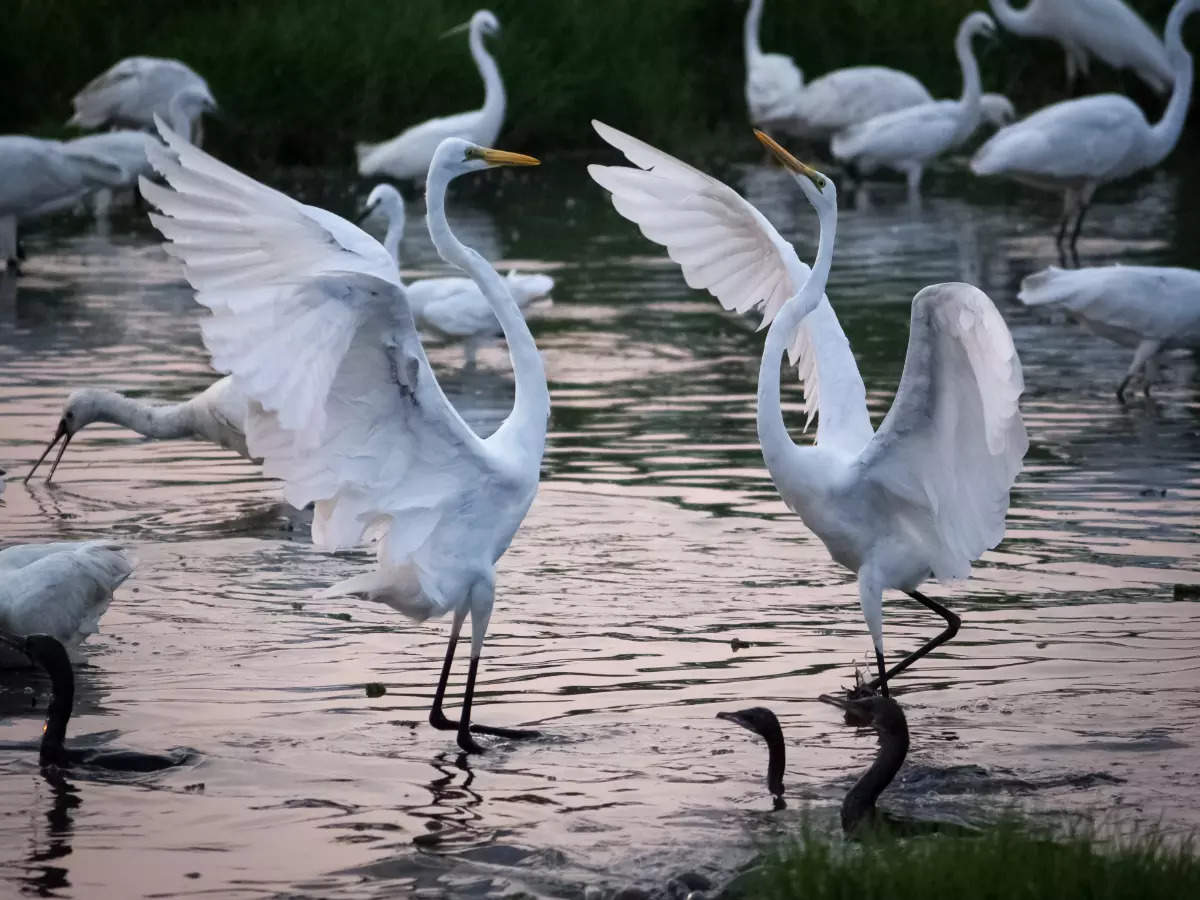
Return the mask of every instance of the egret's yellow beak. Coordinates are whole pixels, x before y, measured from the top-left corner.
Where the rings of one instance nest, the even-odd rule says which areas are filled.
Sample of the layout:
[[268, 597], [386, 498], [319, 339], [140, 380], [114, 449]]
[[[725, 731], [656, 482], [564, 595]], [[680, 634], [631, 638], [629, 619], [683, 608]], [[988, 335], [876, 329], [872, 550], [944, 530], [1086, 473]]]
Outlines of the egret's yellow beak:
[[523, 154], [483, 147], [479, 155], [481, 159], [493, 166], [536, 166], [541, 164], [537, 158]]
[[779, 161], [787, 170], [807, 176], [819, 190], [824, 187], [825, 177], [818, 171], [800, 161], [771, 137], [761, 130], [755, 129], [754, 133], [757, 138]]
[[443, 32], [439, 37], [440, 40], [468, 30], [471, 24], [470, 20], [468, 20]]

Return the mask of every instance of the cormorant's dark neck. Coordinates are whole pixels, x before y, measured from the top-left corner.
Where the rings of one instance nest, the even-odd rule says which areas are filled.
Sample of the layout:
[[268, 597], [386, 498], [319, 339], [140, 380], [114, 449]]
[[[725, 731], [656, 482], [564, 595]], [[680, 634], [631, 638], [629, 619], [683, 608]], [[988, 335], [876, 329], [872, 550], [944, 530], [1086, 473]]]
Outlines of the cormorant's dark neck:
[[909, 747], [909, 738], [907, 727], [881, 730], [879, 734], [880, 750], [874, 762], [850, 790], [843, 801], [841, 812], [841, 819], [844, 832], [851, 833], [858, 827], [864, 818], [872, 815], [875, 811], [876, 800], [892, 781], [905, 760]]
[[47, 713], [39, 755], [42, 765], [61, 765], [67, 762], [65, 743], [67, 726], [72, 712], [75, 690], [73, 671], [70, 661], [61, 645], [56, 644], [55, 649], [48, 653], [38, 653], [38, 661], [50, 676], [52, 685], [52, 694]]
[[768, 790], [774, 797], [776, 809], [784, 808], [785, 804], [782, 798], [785, 790], [783, 779], [786, 762], [786, 756], [785, 745], [781, 728], [774, 722], [775, 727], [764, 729], [762, 735], [768, 745], [769, 753], [767, 781]]

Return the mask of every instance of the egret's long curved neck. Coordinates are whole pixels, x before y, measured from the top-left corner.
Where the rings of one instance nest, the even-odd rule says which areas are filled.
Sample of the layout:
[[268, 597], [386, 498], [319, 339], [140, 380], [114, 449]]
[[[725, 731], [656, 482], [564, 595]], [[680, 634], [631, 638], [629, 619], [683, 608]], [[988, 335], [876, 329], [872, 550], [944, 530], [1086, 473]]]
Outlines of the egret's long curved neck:
[[748, 66], [759, 60], [763, 55], [759, 39], [760, 25], [764, 0], [750, 0], [744, 22], [744, 45], [745, 61]]
[[399, 247], [404, 235], [406, 220], [405, 211], [401, 208], [393, 208], [388, 210], [387, 221], [387, 228], [383, 244], [386, 251], [395, 261], [399, 262]]
[[1031, 0], [1023, 9], [1017, 9], [1004, 0], [990, 0], [990, 6], [994, 14], [1004, 28], [1018, 35], [1029, 35], [1035, 30], [1034, 12], [1039, 0]]
[[450, 179], [444, 171], [434, 164], [427, 185], [427, 224], [435, 248], [444, 260], [463, 269], [476, 282], [500, 323], [508, 346], [515, 377], [515, 399], [513, 411], [508, 420], [518, 425], [527, 424], [544, 438], [550, 405], [547, 383], [543, 363], [527, 323], [504, 281], [490, 264], [478, 253], [460, 242], [451, 231], [445, 214], [445, 192]]
[[965, 27], [960, 29], [955, 41], [956, 54], [962, 70], [963, 80], [963, 90], [959, 102], [959, 118], [956, 133], [960, 140], [965, 139], [978, 125], [980, 116], [981, 80], [980, 71], [972, 47], [972, 32]]
[[497, 132], [503, 120], [506, 103], [506, 94], [499, 69], [494, 59], [485, 46], [482, 33], [479, 28], [472, 28], [469, 39], [470, 51], [484, 82], [485, 90], [485, 98], [482, 110], [485, 120], [494, 124]]
[[1169, 154], [1179, 139], [1187, 114], [1190, 103], [1194, 76], [1193, 60], [1182, 42], [1182, 27], [1187, 15], [1195, 9], [1195, 4], [1190, 5], [1180, 2], [1171, 10], [1165, 30], [1165, 42], [1169, 59], [1172, 65], [1175, 80], [1171, 96], [1162, 118], [1151, 129], [1151, 137], [1147, 148], [1148, 158], [1146, 165], [1155, 165]]
[[112, 391], [98, 391], [95, 401], [96, 405], [95, 421], [102, 421], [124, 426], [147, 437], [158, 439], [167, 439], [189, 437], [194, 434], [193, 418], [188, 403], [153, 404], [131, 399]]
[[784, 422], [780, 397], [781, 365], [784, 354], [802, 320], [816, 307], [824, 293], [831, 267], [836, 233], [836, 210], [822, 207], [819, 211], [820, 234], [817, 252], [810, 275], [798, 292], [785, 303], [768, 329], [759, 375], [757, 406], [757, 425], [759, 439], [768, 469], [775, 478], [775, 467], [795, 446]]
[[880, 750], [875, 760], [846, 795], [841, 808], [841, 819], [844, 832], [850, 833], [868, 816], [874, 811], [877, 799], [892, 781], [905, 760], [909, 747], [909, 738], [907, 727], [880, 731]]

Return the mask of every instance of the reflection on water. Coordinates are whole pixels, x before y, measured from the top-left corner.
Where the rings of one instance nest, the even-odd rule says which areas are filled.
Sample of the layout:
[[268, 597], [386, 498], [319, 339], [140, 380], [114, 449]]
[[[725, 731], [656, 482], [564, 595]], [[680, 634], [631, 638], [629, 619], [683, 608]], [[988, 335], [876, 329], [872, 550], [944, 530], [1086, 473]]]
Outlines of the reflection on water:
[[[549, 369], [554, 407], [541, 492], [499, 571], [498, 606], [481, 669], [477, 703], [490, 723], [535, 725], [547, 735], [467, 760], [424, 720], [444, 648], [446, 623], [413, 625], [382, 607], [315, 597], [316, 590], [371, 565], [364, 553], [321, 554], [254, 465], [204, 443], [144, 441], [113, 427], [95, 424], [75, 438], [52, 485], [11, 480], [0, 503], [0, 543], [115, 535], [133, 545], [138, 566], [86, 648], [72, 735], [144, 749], [197, 748], [196, 764], [133, 781], [41, 777], [32, 752], [45, 686], [35, 674], [0, 684], [0, 877], [27, 891], [73, 896], [196, 893], [327, 897], [577, 895], [585, 884], [658, 886], [688, 868], [719, 878], [805, 814], [836, 827], [836, 804], [875, 746], [814, 698], [843, 686], [870, 649], [850, 580], [778, 500], [757, 452], [753, 403], [762, 334], [684, 286], [675, 266], [618, 217], [572, 162], [452, 200], [465, 236], [495, 258], [554, 271], [557, 303], [532, 323]], [[860, 361], [874, 417], [885, 413], [901, 372], [911, 297], [928, 282], [968, 279], [987, 289], [1009, 322], [1026, 369], [1030, 458], [1014, 492], [1008, 541], [982, 561], [970, 583], [930, 589], [964, 614], [962, 633], [903, 679], [913, 745], [910, 764], [885, 801], [913, 813], [979, 820], [1014, 803], [1035, 813], [1096, 808], [1182, 830], [1200, 825], [1197, 606], [1173, 599], [1175, 583], [1195, 584], [1200, 491], [1197, 379], [1189, 357], [1172, 359], [1158, 396], [1121, 406], [1111, 397], [1128, 352], [1014, 300], [1020, 278], [1053, 262], [1054, 200], [932, 172], [920, 210], [905, 204], [902, 185], [874, 187], [871, 211], [844, 210], [829, 291]], [[69, 219], [29, 234], [25, 277], [0, 279], [0, 466], [21, 474], [49, 439], [67, 392], [85, 383], [167, 400], [185, 399], [214, 380], [197, 334], [201, 312], [142, 218], [124, 211], [105, 237]], [[1079, 248], [1085, 262], [1189, 263], [1197, 223], [1182, 218], [1183, 176], [1164, 174], [1105, 189]], [[435, 347], [431, 354], [455, 405], [484, 433], [505, 416], [513, 388], [502, 344], [482, 351], [478, 371], [462, 372], [458, 347]], [[757, 702], [775, 708], [789, 737], [789, 811], [769, 814], [763, 746], [713, 715]], [[726, 172], [811, 257], [817, 222], [783, 173], [752, 165]], [[940, 625], [914, 603], [889, 597], [889, 649], [914, 647]], [[309, 201], [352, 213], [365, 190], [314, 174], [293, 186]], [[413, 201], [403, 263], [409, 275], [441, 273]], [[799, 427], [802, 395], [786, 377], [784, 402]], [[385, 697], [367, 699], [364, 683], [385, 683]]]

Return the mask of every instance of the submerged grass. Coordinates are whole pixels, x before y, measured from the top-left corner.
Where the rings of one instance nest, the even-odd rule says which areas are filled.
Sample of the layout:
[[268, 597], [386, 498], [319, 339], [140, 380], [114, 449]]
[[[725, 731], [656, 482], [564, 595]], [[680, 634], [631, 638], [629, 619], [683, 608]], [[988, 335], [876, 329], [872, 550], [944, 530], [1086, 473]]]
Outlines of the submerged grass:
[[1009, 821], [974, 836], [941, 835], [911, 839], [872, 837], [861, 843], [841, 841], [807, 829], [795, 841], [769, 855], [757, 869], [743, 877], [726, 896], [772, 900], [860, 900], [873, 897], [903, 900], [1060, 900], [1065, 898], [1167, 900], [1200, 896], [1200, 860], [1191, 841], [1171, 843], [1155, 832], [1142, 832], [1126, 838], [1101, 839], [1092, 826], [1078, 828], [1061, 837]]
[[[6, 101], [0, 105], [0, 132], [63, 135], [73, 93], [119, 58], [138, 54], [179, 57], [206, 76], [225, 114], [207, 128], [210, 147], [237, 164], [350, 164], [354, 141], [384, 139], [427, 117], [477, 108], [483, 91], [462, 35], [438, 41], [441, 31], [466, 19], [483, 0], [24, 0], [6, 0], [0, 68]], [[595, 116], [678, 149], [686, 140], [705, 149], [734, 135], [745, 138], [741, 29], [745, 3], [726, 0], [486, 0], [504, 24], [502, 35], [490, 41], [505, 77], [510, 97], [504, 144], [537, 153], [595, 145], [587, 121]], [[959, 70], [951, 44], [959, 20], [983, 0], [806, 0], [802, 3], [767, 0], [762, 31], [764, 49], [790, 53], [810, 78], [837, 66], [870, 63], [899, 67], [923, 80], [937, 97], [959, 92]], [[1063, 62], [1057, 45], [1006, 38], [983, 54], [985, 87], [1007, 92], [1022, 111], [1063, 96]], [[1161, 106], [1135, 78], [1097, 66], [1087, 90], [1124, 89], [1156, 110]], [[1133, 4], [1157, 30], [1164, 23], [1170, 0], [1134, 0]]]

